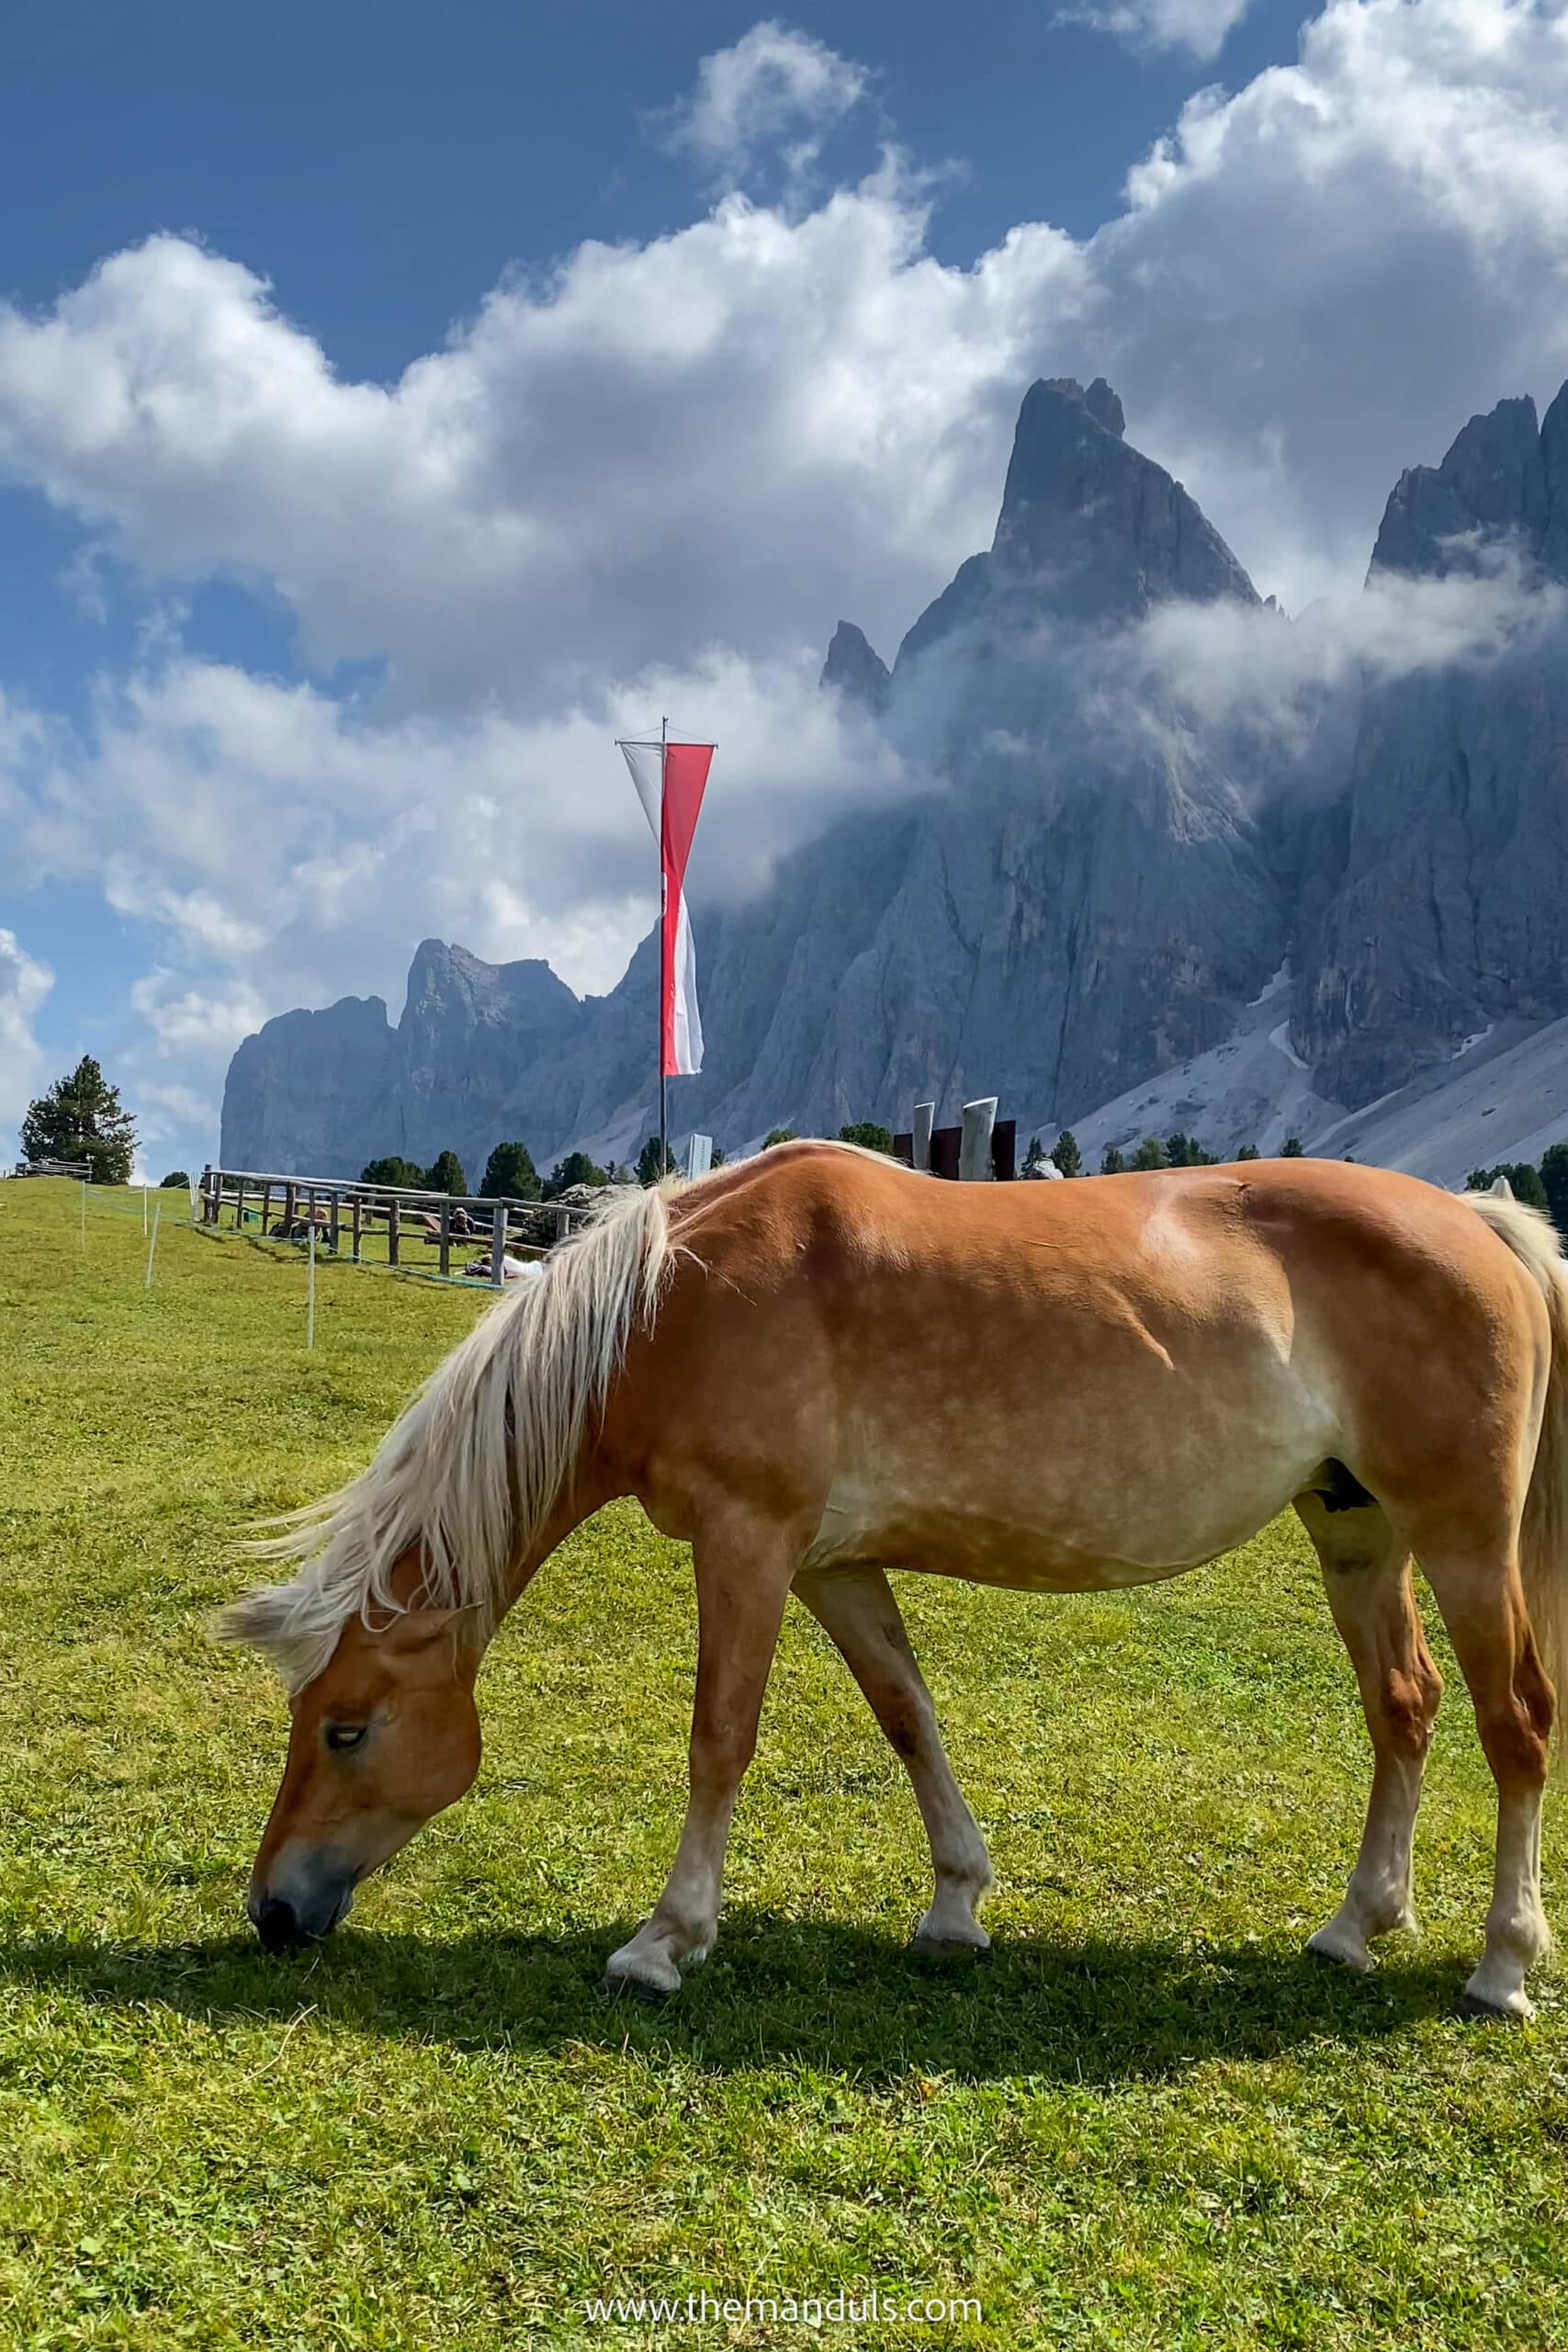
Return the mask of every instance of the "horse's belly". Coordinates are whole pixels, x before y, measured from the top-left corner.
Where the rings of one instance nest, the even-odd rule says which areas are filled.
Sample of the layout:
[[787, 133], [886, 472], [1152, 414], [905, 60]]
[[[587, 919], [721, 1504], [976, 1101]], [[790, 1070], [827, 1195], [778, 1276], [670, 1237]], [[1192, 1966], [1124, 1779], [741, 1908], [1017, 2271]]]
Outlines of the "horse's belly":
[[1247, 1541], [1290, 1500], [1318, 1459], [1309, 1447], [1292, 1447], [1242, 1467], [1233, 1464], [1180, 1482], [1140, 1481], [1134, 1471], [1096, 1494], [1056, 1492], [1049, 1476], [1025, 1493], [1009, 1492], [1002, 1478], [967, 1493], [950, 1476], [890, 1482], [851, 1472], [836, 1479], [807, 1560], [814, 1567], [870, 1561], [1019, 1589], [1064, 1592], [1111, 1589], [1159, 1580], [1206, 1562]]

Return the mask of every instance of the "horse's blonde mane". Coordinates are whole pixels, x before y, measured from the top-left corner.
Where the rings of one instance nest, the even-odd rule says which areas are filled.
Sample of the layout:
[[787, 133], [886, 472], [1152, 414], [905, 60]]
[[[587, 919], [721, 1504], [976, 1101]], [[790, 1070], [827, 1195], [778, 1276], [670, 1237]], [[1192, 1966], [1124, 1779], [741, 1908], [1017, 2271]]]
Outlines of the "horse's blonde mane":
[[496, 1305], [434, 1373], [389, 1431], [366, 1470], [335, 1494], [268, 1523], [277, 1531], [244, 1547], [253, 1556], [297, 1564], [290, 1582], [256, 1589], [231, 1605], [219, 1622], [224, 1636], [265, 1651], [295, 1692], [322, 1671], [348, 1619], [404, 1606], [390, 1590], [392, 1570], [412, 1550], [423, 1561], [419, 1606], [474, 1610], [487, 1637], [506, 1599], [509, 1573], [534, 1543], [573, 1472], [590, 1419], [600, 1408], [635, 1325], [651, 1320], [672, 1259], [665, 1187], [611, 1196], [585, 1232], [551, 1254], [541, 1275]]

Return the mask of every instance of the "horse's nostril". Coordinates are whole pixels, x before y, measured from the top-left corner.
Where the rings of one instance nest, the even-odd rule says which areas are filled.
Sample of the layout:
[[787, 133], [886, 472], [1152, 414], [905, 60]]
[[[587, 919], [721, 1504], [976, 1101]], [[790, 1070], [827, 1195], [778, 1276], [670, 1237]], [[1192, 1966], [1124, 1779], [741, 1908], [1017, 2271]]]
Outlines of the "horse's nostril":
[[303, 1940], [299, 1923], [292, 1905], [284, 1900], [269, 1897], [263, 1900], [253, 1915], [259, 1937], [265, 1950], [274, 1952], [288, 1949]]

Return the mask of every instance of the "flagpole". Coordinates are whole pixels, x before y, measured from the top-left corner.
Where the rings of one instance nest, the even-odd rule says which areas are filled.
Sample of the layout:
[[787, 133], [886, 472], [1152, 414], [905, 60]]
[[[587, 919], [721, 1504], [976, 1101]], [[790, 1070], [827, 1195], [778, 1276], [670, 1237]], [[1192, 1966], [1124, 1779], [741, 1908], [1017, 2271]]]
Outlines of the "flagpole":
[[667, 775], [668, 718], [661, 717], [660, 809], [660, 844], [661, 919], [660, 928], [659, 980], [659, 1017], [656, 1030], [660, 1072], [660, 1147], [659, 1177], [661, 1182], [668, 1171], [667, 1129], [667, 1083], [663, 1057], [664, 979], [663, 973], [667, 916], [667, 865], [668, 825]]

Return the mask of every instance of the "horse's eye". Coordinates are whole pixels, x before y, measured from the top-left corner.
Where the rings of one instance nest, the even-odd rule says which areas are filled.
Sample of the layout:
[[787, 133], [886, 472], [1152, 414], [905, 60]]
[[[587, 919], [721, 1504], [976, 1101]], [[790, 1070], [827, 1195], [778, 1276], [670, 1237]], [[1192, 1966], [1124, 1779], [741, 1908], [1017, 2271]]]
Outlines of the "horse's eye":
[[367, 1725], [331, 1724], [326, 1727], [324, 1736], [328, 1748], [337, 1751], [351, 1749], [360, 1745], [367, 1736]]

